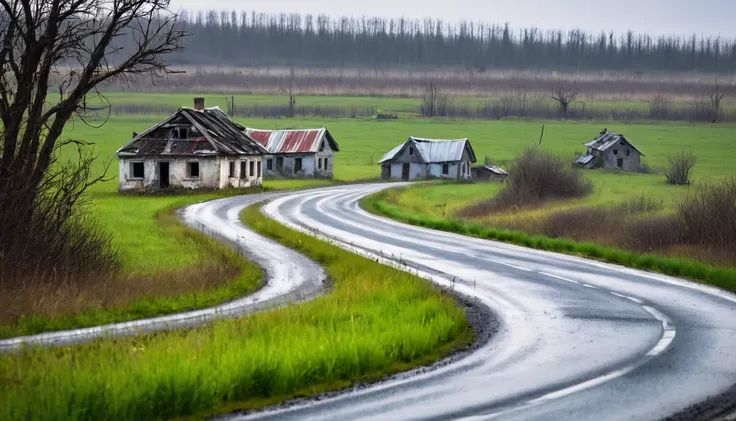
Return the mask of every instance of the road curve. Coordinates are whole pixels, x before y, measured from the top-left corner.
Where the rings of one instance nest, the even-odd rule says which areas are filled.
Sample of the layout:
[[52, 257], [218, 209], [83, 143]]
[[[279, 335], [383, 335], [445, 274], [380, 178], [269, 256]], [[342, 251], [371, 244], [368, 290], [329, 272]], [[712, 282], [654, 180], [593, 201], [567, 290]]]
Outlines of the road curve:
[[[248, 414], [224, 416], [232, 420], [487, 420], [653, 420], [663, 418], [730, 388], [736, 381], [736, 296], [718, 290], [664, 276], [579, 258], [409, 226], [369, 214], [358, 207], [359, 198], [390, 186], [376, 184], [335, 187], [292, 193], [275, 197], [263, 210], [274, 219], [373, 258], [414, 271], [442, 285], [453, 285], [456, 291], [475, 298], [492, 308], [500, 319], [501, 329], [488, 343], [469, 356], [457, 362], [419, 375], [384, 383], [328, 399]], [[218, 212], [223, 231], [230, 221], [225, 216], [243, 207], [243, 198], [233, 198]]]
[[0, 352], [9, 353], [18, 351], [27, 345], [52, 346], [66, 346], [89, 342], [97, 339], [137, 335], [151, 332], [198, 326], [220, 319], [238, 317], [311, 298], [322, 292], [326, 274], [319, 265], [300, 254], [253, 232], [242, 225], [239, 218], [239, 210], [250, 204], [279, 196], [280, 192], [241, 196], [236, 199], [223, 199], [195, 204], [187, 207], [180, 214], [185, 223], [211, 236], [216, 237], [236, 247], [265, 270], [265, 285], [252, 295], [209, 308], [153, 318], [65, 331], [59, 331], [0, 340]]

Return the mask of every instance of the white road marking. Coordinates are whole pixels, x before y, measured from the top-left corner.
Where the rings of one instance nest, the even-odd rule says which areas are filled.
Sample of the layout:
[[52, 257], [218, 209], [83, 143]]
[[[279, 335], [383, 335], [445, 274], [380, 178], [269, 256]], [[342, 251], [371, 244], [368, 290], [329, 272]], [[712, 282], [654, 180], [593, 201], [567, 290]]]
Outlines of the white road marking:
[[544, 272], [539, 272], [540, 274], [558, 279], [565, 281], [574, 283], [579, 284], [580, 282], [570, 279], [559, 276], [552, 274]]

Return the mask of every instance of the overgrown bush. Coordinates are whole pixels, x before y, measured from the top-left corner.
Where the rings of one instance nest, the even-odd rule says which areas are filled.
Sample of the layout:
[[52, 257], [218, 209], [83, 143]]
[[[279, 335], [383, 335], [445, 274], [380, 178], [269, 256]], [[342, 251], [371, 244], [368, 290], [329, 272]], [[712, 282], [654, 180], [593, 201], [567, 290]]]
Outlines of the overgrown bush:
[[669, 169], [665, 174], [668, 184], [681, 185], [685, 185], [690, 184], [690, 178], [692, 170], [696, 162], [696, 158], [691, 151], [684, 151], [679, 154], [670, 154], [668, 157], [669, 165]]
[[701, 185], [697, 189], [678, 204], [676, 213], [679, 219], [681, 235], [684, 243], [713, 246], [736, 246], [736, 178], [732, 177], [718, 183]]
[[570, 164], [569, 160], [540, 149], [532, 147], [521, 152], [516, 161], [509, 170], [509, 176], [506, 181], [506, 185], [495, 200], [499, 205], [506, 206], [533, 204], [548, 199], [581, 197], [593, 192], [593, 183], [584, 178], [583, 174]]

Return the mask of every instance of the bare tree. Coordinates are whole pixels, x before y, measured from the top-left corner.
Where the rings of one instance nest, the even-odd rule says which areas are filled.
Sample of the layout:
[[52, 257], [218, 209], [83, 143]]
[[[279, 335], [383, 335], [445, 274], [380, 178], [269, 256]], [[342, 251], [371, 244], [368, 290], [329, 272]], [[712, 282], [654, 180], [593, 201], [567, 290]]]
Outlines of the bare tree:
[[430, 79], [424, 81], [423, 88], [423, 92], [421, 110], [421, 115], [424, 117], [430, 117], [447, 116], [448, 95], [442, 91], [438, 83], [434, 79]]
[[710, 94], [710, 99], [713, 116], [712, 123], [716, 123], [719, 114], [721, 102], [724, 96], [724, 94], [721, 88], [717, 79], [716, 78], [715, 84], [715, 88]]
[[696, 162], [696, 158], [691, 151], [684, 151], [676, 155], [670, 154], [668, 157], [670, 168], [665, 174], [668, 184], [684, 185], [690, 184], [690, 178], [692, 170]]
[[575, 86], [568, 86], [561, 84], [556, 87], [552, 96], [550, 97], [554, 100], [558, 102], [558, 108], [559, 112], [563, 119], [567, 119], [567, 114], [569, 106], [575, 99], [577, 95], [577, 92]]
[[[184, 34], [174, 29], [176, 15], [168, 11], [169, 0], [0, 0], [0, 116], [4, 130], [0, 134], [0, 237], [0, 263], [32, 259], [27, 253], [42, 257], [50, 253], [38, 236], [65, 235], [65, 224], [73, 218], [73, 210], [87, 188], [102, 178], [91, 170], [94, 157], [85, 152], [86, 142], [60, 139], [65, 125], [75, 117], [84, 121], [90, 114], [89, 100], [102, 99], [103, 109], [108, 105], [96, 88], [107, 83], [124, 80], [137, 75], [162, 76], [169, 70], [162, 56], [180, 50]], [[58, 160], [60, 149], [77, 146], [79, 158], [65, 163]], [[27, 261], [30, 266], [39, 262]]]

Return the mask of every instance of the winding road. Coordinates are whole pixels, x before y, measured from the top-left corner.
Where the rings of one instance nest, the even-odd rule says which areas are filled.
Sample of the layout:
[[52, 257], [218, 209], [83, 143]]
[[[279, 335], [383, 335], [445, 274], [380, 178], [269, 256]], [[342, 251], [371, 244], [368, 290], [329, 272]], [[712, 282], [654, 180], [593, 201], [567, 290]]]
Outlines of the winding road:
[[357, 206], [362, 197], [397, 184], [368, 184], [324, 188], [290, 193], [270, 193], [221, 199], [185, 208], [183, 218], [191, 225], [238, 245], [267, 270], [270, 283], [254, 296], [218, 308], [146, 321], [0, 341], [0, 349], [14, 349], [25, 343], [75, 343], [106, 335], [132, 334], [133, 329], [154, 330], [206, 322], [214, 318], [235, 316], [319, 294], [324, 273], [307, 259], [249, 231], [238, 222], [239, 210], [251, 203], [268, 200], [263, 212], [280, 222], [382, 262], [419, 274], [493, 309], [501, 329], [490, 340], [467, 357], [429, 371], [323, 399], [248, 414], [223, 416], [228, 420], [571, 420], [657, 420], [730, 389], [736, 384], [736, 297], [723, 291], [677, 279], [585, 259], [409, 226], [367, 213]]

